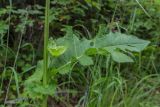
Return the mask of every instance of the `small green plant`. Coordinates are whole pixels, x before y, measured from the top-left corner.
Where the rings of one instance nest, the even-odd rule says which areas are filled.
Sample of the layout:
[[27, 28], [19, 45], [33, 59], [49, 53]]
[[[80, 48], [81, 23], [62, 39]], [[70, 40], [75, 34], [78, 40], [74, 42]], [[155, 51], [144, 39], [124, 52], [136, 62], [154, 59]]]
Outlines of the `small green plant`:
[[[36, 96], [35, 97], [35, 98], [39, 96], [39, 98], [44, 99], [43, 95], [47, 96], [48, 95], [54, 95], [56, 92], [56, 77], [60, 74], [62, 75], [68, 73], [79, 63], [82, 67], [91, 66], [95, 64], [94, 62], [95, 56], [99, 55], [102, 56], [106, 57], [111, 56], [113, 60], [119, 63], [129, 62], [133, 62], [134, 60], [130, 57], [134, 56], [130, 53], [133, 52], [139, 52], [143, 50], [149, 43], [148, 41], [142, 40], [130, 35], [127, 35], [119, 33], [111, 33], [99, 36], [97, 36], [94, 38], [89, 40], [85, 38], [83, 38], [79, 39], [77, 35], [70, 26], [66, 26], [66, 28], [62, 30], [66, 32], [66, 34], [64, 37], [56, 39], [57, 40], [50, 39], [47, 44], [48, 48], [45, 49], [46, 53], [51, 53], [48, 55], [44, 57], [48, 58], [46, 60], [50, 59], [45, 67], [46, 61], [44, 64], [44, 59], [38, 63], [36, 71], [31, 77], [26, 80], [26, 91], [24, 91], [30, 95], [30, 97]], [[47, 70], [47, 74], [43, 75], [45, 74], [43, 72], [44, 66]], [[45, 98], [45, 104], [42, 106], [47, 105], [47, 103]], [[41, 80], [43, 80], [43, 85], [41, 85]], [[45, 78], [43, 77], [46, 76]]]

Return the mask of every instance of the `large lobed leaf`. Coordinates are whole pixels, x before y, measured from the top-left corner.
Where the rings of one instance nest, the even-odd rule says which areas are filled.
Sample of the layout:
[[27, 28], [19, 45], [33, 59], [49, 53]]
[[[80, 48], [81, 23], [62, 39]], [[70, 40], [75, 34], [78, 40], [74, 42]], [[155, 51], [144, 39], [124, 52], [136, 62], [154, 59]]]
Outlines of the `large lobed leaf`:
[[[123, 53], [126, 52], [130, 51], [133, 52], [139, 52], [143, 50], [150, 42], [145, 40], [140, 39], [132, 35], [128, 35], [120, 33], [111, 33], [102, 37], [96, 37], [95, 40], [95, 47], [98, 48], [102, 48], [104, 49], [110, 53], [114, 61], [122, 63], [123, 62], [133, 62], [133, 61], [130, 57]], [[122, 51], [124, 52], [121, 52]]]
[[114, 50], [118, 48], [122, 50], [126, 50], [138, 52], [142, 51], [150, 42], [145, 40], [143, 40], [131, 35], [128, 35], [120, 33], [111, 33], [102, 37], [96, 37], [95, 40], [95, 47], [98, 48], [102, 48], [104, 47]]
[[[133, 62], [133, 59], [124, 53], [127, 53], [128, 51], [135, 52], [139, 52], [143, 50], [149, 43], [149, 41], [143, 40], [131, 35], [128, 35], [120, 33], [112, 33], [101, 36], [97, 36], [93, 39], [89, 40], [85, 38], [80, 39], [73, 33], [72, 28], [67, 28], [67, 32], [66, 36], [63, 37], [56, 40], [55, 41], [56, 45], [59, 46], [64, 46], [66, 47], [66, 51], [60, 56], [55, 58], [53, 58], [53, 65], [63, 74], [64, 72], [66, 73], [71, 69], [74, 64], [73, 62], [78, 62], [82, 65], [85, 66], [92, 65], [93, 63], [93, 61], [90, 55], [94, 55], [98, 54], [109, 55], [106, 53], [110, 53], [114, 61], [122, 63], [125, 62]], [[86, 54], [86, 53], [90, 53], [91, 54]], [[67, 71], [65, 68], [67, 67]], [[63, 73], [64, 68], [65, 70]]]

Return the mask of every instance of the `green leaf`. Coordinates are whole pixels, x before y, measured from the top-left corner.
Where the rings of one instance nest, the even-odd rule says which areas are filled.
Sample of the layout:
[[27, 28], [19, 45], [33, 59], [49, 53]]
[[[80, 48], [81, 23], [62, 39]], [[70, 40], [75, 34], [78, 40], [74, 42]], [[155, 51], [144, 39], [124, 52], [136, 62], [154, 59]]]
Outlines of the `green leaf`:
[[121, 63], [128, 62], [134, 62], [133, 59], [121, 52], [115, 51], [110, 53], [112, 54], [111, 55], [114, 61]]
[[98, 49], [96, 48], [91, 48], [87, 49], [85, 53], [88, 55], [94, 55], [98, 54]]
[[53, 84], [51, 85], [42, 86], [44, 85], [38, 85], [35, 87], [33, 89], [34, 92], [45, 95], [54, 95], [54, 94], [56, 90], [56, 85]]
[[37, 83], [33, 82], [31, 83], [27, 86], [24, 88], [25, 93], [23, 94], [27, 97], [29, 97], [33, 99], [42, 99], [43, 97], [43, 95], [49, 95], [53, 96], [55, 93], [57, 87], [56, 83], [53, 83], [49, 85], [45, 85], [45, 86], [41, 84], [43, 83]]
[[[127, 51], [135, 52], [139, 52], [143, 50], [150, 42], [145, 40], [143, 40], [131, 35], [127, 35], [119, 33], [111, 33], [107, 35], [105, 35], [102, 37], [96, 37], [95, 39], [95, 43], [94, 43], [96, 48], [102, 48], [106, 50], [107, 51], [112, 54], [113, 60], [117, 62], [133, 62], [133, 60], [131, 58], [124, 54], [124, 52], [129, 52]], [[122, 53], [121, 51], [117, 52], [116, 50], [119, 49], [117, 50], [122, 50]]]
[[91, 57], [84, 55], [78, 59], [79, 63], [84, 66], [86, 66], [93, 65], [93, 61]]
[[56, 44], [52, 38], [50, 40], [49, 39], [48, 50], [52, 56], [57, 57], [61, 55], [65, 52], [67, 48], [64, 46], [56, 46]]
[[143, 50], [150, 42], [145, 40], [140, 39], [134, 36], [130, 35], [123, 34], [119, 33], [111, 33], [107, 35], [105, 35], [102, 37], [96, 37], [95, 40], [95, 47], [100, 48], [106, 47], [108, 48], [112, 48], [113, 50], [118, 49], [133, 51], [139, 52]]
[[69, 72], [70, 72], [72, 67], [70, 62], [62, 66], [57, 69], [57, 72], [61, 74], [65, 74]]
[[42, 78], [43, 74], [43, 61], [39, 61], [37, 65], [36, 69], [33, 75], [32, 75], [26, 80], [24, 84], [27, 86], [28, 85], [34, 82], [40, 82]]
[[48, 48], [48, 50], [52, 56], [53, 56], [57, 57], [61, 55], [66, 51], [66, 47], [64, 46], [54, 46], [56, 47]]

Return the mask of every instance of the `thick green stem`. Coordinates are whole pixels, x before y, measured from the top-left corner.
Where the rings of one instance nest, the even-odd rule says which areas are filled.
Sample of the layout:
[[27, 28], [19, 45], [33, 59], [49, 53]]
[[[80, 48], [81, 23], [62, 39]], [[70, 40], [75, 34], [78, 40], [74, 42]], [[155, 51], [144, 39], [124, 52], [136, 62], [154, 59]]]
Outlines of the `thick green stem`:
[[[48, 45], [49, 31], [49, 14], [50, 4], [50, 0], [46, 0], [45, 13], [45, 20], [44, 35], [44, 48], [43, 59], [44, 63], [43, 61], [44, 64], [43, 65], [44, 69], [43, 74], [43, 85], [46, 86], [47, 84], [47, 78], [48, 64], [48, 50], [47, 49]], [[42, 106], [43, 107], [47, 107], [47, 96], [44, 96], [44, 100]]]

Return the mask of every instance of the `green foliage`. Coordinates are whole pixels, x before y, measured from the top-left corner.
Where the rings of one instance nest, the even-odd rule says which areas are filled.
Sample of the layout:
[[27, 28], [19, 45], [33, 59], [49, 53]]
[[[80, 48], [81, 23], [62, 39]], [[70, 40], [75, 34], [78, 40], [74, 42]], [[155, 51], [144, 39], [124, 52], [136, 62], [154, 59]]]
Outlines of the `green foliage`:
[[[48, 100], [48, 105], [63, 106], [69, 107], [73, 106], [82, 107], [135, 107], [159, 107], [159, 86], [160, 82], [159, 76], [160, 66], [159, 62], [160, 50], [159, 45], [160, 23], [159, 19], [160, 13], [160, 4], [159, 0], [79, 0], [51, 0], [48, 6], [44, 7], [44, 1], [30, 0], [10, 0], [8, 1], [2, 0], [0, 4], [0, 72], [1, 85], [0, 90], [0, 106], [33, 107], [40, 107], [43, 101], [43, 107], [47, 105], [47, 98]], [[44, 29], [45, 27], [45, 38], [43, 38]], [[46, 10], [46, 14], [44, 17], [44, 10]], [[151, 42], [150, 47], [148, 45], [150, 40]], [[42, 58], [42, 53], [44, 53], [44, 58]], [[49, 35], [51, 39], [48, 40]], [[43, 47], [43, 41], [45, 41], [44, 45]]]
[[[53, 59], [53, 65], [58, 68], [57, 69], [69, 64], [73, 64], [72, 66], [75, 64], [76, 60], [80, 62], [80, 64], [84, 66], [87, 65], [93, 65], [93, 60], [91, 57], [94, 55], [103, 55], [108, 56], [110, 53], [114, 61], [119, 62], [133, 62], [132, 58], [127, 55], [126, 54], [126, 53], [131, 52], [139, 52], [143, 50], [149, 43], [148, 41], [142, 40], [130, 35], [127, 35], [119, 33], [114, 33], [106, 34], [100, 37], [96, 36], [95, 38], [89, 40], [85, 38], [83, 38], [79, 39], [76, 35], [75, 33], [70, 33], [73, 32], [71, 28], [69, 29], [67, 29], [66, 36], [65, 36], [54, 41], [52, 42], [55, 43], [59, 46], [63, 46], [67, 47], [66, 51], [60, 56]], [[103, 53], [102, 51], [103, 49]]]
[[4, 36], [6, 33], [8, 29], [8, 26], [5, 21], [0, 21], [0, 45], [1, 45], [5, 44], [3, 43], [4, 41]]
[[[80, 39], [75, 35], [77, 34], [73, 33], [72, 28], [68, 29], [65, 36], [56, 40], [52, 40], [52, 39], [48, 42], [50, 42], [48, 50], [51, 54], [54, 57], [50, 59], [52, 63], [49, 63], [49, 68], [51, 65], [51, 71], [50, 70], [47, 72], [55, 72], [55, 73], [48, 73], [53, 76], [50, 76], [56, 77], [56, 71], [57, 72], [61, 74], [63, 74], [67, 73], [72, 70], [73, 66], [78, 62], [83, 66], [87, 66], [95, 64], [94, 63], [92, 56], [93, 58], [93, 55], [101, 55], [101, 50], [105, 51], [106, 54], [103, 53], [102, 55], [108, 56], [110, 53], [114, 61], [119, 62], [133, 62], [132, 58], [131, 58], [125, 54], [126, 52], [130, 51], [134, 52], [139, 52], [145, 48], [149, 43], [148, 41], [142, 40], [137, 38], [133, 36], [128, 36], [124, 34], [118, 33], [113, 34], [115, 33], [106, 34], [103, 36], [94, 38], [94, 39], [89, 40], [85, 38]], [[31, 96], [29, 97], [33, 97], [35, 93], [39, 94], [44, 95], [53, 95], [55, 91], [51, 89], [55, 89], [56, 87], [53, 83], [49, 83], [51, 84], [46, 86], [41, 86], [41, 82], [43, 73], [43, 63], [42, 61], [37, 65], [37, 69], [35, 72], [31, 77], [27, 79], [25, 83], [26, 91]], [[87, 53], [88, 49], [91, 53], [89, 56]], [[52, 80], [49, 81], [55, 81], [55, 78]], [[92, 50], [97, 50], [95, 51]]]
[[56, 85], [52, 83], [51, 85], [43, 85], [41, 81], [42, 81], [43, 73], [43, 61], [39, 61], [37, 65], [36, 71], [35, 71], [33, 75], [28, 78], [24, 83], [25, 89], [24, 88], [25, 93], [25, 97], [29, 96], [30, 98], [34, 99], [39, 98], [37, 99], [42, 99], [43, 97], [43, 95], [54, 95], [56, 87]]
[[7, 24], [3, 21], [1, 21], [0, 24], [1, 25], [0, 28], [0, 32], [1, 36], [5, 34], [8, 28]]

